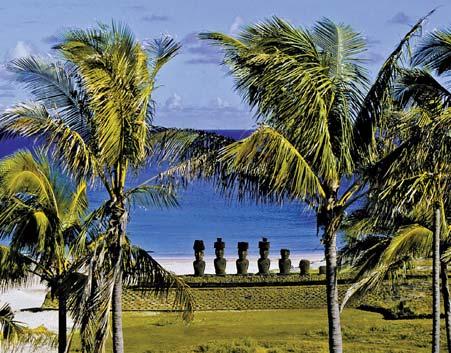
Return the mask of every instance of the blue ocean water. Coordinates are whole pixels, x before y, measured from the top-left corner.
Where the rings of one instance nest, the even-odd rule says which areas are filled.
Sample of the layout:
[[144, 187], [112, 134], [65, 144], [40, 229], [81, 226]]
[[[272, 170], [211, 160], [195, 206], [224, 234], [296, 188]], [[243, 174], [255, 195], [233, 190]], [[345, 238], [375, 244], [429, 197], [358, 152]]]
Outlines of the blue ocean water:
[[[153, 209], [147, 210], [137, 208], [132, 213], [128, 229], [132, 241], [138, 245], [154, 252], [154, 257], [193, 257], [192, 245], [195, 239], [202, 239], [205, 243], [207, 256], [214, 254], [213, 244], [217, 237], [222, 237], [226, 244], [226, 257], [236, 257], [237, 242], [242, 241], [249, 242], [249, 255], [258, 255], [258, 242], [263, 236], [268, 238], [271, 243], [272, 254], [276, 256], [281, 248], [288, 248], [294, 253], [305, 253], [322, 252], [322, 247], [316, 233], [316, 221], [314, 213], [306, 208], [305, 204], [292, 202], [281, 205], [257, 205], [251, 202], [241, 203], [231, 200], [225, 200], [211, 184], [201, 181], [192, 183], [186, 190], [179, 190], [179, 197], [180, 207], [176, 209], [164, 210]], [[238, 139], [248, 136], [252, 131], [247, 130], [217, 130], [216, 132], [226, 136]]]
[[[283, 205], [256, 205], [250, 202], [242, 204], [232, 200], [225, 200], [209, 183], [199, 181], [191, 184], [187, 189], [179, 191], [179, 199], [180, 207], [173, 209], [146, 209], [138, 207], [132, 210], [128, 227], [128, 233], [133, 243], [153, 252], [156, 258], [193, 258], [193, 243], [196, 238], [204, 240], [206, 247], [206, 256], [214, 255], [213, 244], [217, 237], [222, 237], [226, 244], [226, 256], [231, 258], [236, 257], [237, 241], [249, 241], [249, 252], [251, 256], [258, 254], [258, 241], [264, 236], [270, 239], [271, 245], [271, 253], [274, 258], [281, 248], [288, 248], [294, 253], [321, 253], [323, 248], [316, 233], [316, 221], [314, 213], [306, 208], [305, 204], [290, 202]], [[4, 155], [23, 147], [32, 148], [30, 140], [15, 140], [1, 146], [0, 154]], [[89, 199], [91, 207], [95, 207], [106, 199], [106, 194], [100, 190], [90, 190]], [[238, 139], [248, 136], [252, 132], [248, 130], [217, 130], [223, 135]], [[155, 174], [155, 170], [147, 170], [134, 180], [130, 185], [138, 183]]]

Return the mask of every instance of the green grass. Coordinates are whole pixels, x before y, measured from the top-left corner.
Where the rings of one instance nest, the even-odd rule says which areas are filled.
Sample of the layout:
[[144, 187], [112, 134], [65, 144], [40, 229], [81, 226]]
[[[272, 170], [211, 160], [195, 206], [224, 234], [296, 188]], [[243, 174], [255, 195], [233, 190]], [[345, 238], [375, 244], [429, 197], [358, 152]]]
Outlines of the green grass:
[[[187, 326], [182, 323], [175, 314], [161, 314], [155, 315], [144, 312], [124, 312], [124, 329], [126, 353], [158, 353], [163, 352], [180, 353], [199, 352], [222, 353], [273, 353], [296, 352], [314, 353], [327, 352], [327, 328], [326, 313], [324, 309], [224, 312], [197, 312], [193, 322]], [[355, 353], [388, 353], [429, 352], [431, 320], [408, 320], [386, 321], [378, 314], [351, 309], [346, 309], [342, 315], [343, 335], [345, 351]], [[443, 341], [443, 347], [447, 346]]]

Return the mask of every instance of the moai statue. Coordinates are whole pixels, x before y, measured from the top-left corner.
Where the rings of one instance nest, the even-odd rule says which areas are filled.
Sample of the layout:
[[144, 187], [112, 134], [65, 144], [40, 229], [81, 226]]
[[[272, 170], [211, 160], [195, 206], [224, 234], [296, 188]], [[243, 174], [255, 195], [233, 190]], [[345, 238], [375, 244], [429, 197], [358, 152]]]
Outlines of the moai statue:
[[280, 249], [281, 259], [279, 259], [279, 274], [282, 275], [286, 275], [290, 274], [291, 268], [291, 260], [289, 259], [290, 251], [289, 249]]
[[193, 263], [194, 271], [194, 275], [197, 276], [203, 276], [205, 271], [205, 261], [203, 260], [204, 256], [204, 252], [205, 248], [203, 240], [195, 240], [194, 243], [193, 247], [195, 256], [195, 260]]
[[270, 247], [270, 242], [268, 242], [267, 238], [263, 237], [261, 242], [260, 240], [259, 243], [259, 249], [260, 257], [258, 260], [258, 270], [260, 275], [267, 275], [269, 274], [270, 266], [269, 251]]
[[215, 271], [216, 275], [222, 275], [222, 276], [226, 274], [226, 259], [224, 258], [224, 254], [225, 244], [222, 240], [222, 238], [217, 238], [217, 240], [214, 244], [215, 251], [216, 257], [214, 261], [214, 263]]
[[310, 274], [310, 261], [306, 259], [301, 259], [299, 265], [300, 271], [300, 275], [302, 276], [306, 276]]
[[319, 266], [319, 274], [321, 275], [325, 275], [326, 273], [326, 266]]
[[248, 271], [249, 264], [249, 260], [247, 259], [248, 247], [249, 247], [248, 242], [238, 242], [238, 257], [239, 257], [236, 261], [237, 274], [240, 275], [247, 275]]

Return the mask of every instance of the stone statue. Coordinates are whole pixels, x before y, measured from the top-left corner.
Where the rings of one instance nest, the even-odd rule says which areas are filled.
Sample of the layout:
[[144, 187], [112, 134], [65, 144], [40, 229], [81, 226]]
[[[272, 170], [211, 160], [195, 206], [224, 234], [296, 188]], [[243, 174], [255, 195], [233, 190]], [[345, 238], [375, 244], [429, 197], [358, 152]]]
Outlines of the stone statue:
[[194, 243], [193, 247], [195, 256], [195, 260], [193, 263], [194, 271], [194, 275], [197, 276], [203, 276], [205, 271], [205, 261], [203, 260], [204, 256], [204, 252], [205, 248], [204, 243], [202, 240], [195, 240]]
[[258, 260], [258, 270], [260, 275], [267, 275], [269, 274], [270, 266], [270, 259], [267, 257], [269, 256], [270, 242], [268, 242], [267, 238], [263, 237], [261, 242], [260, 240], [259, 245], [259, 249], [260, 257]]
[[240, 275], [247, 275], [248, 271], [249, 264], [249, 260], [247, 259], [248, 247], [249, 247], [248, 242], [238, 242], [238, 257], [239, 257], [236, 261], [237, 274]]
[[217, 240], [214, 244], [215, 251], [216, 257], [214, 261], [214, 263], [215, 271], [216, 275], [222, 275], [222, 276], [226, 274], [226, 259], [224, 258], [224, 254], [225, 244], [222, 240], [222, 238], [217, 238]]
[[300, 273], [301, 276], [306, 276], [310, 274], [310, 261], [306, 259], [301, 259], [299, 263]]
[[279, 259], [279, 274], [282, 275], [286, 275], [290, 274], [291, 268], [291, 260], [289, 259], [290, 251], [291, 250], [285, 249], [280, 249], [281, 259]]

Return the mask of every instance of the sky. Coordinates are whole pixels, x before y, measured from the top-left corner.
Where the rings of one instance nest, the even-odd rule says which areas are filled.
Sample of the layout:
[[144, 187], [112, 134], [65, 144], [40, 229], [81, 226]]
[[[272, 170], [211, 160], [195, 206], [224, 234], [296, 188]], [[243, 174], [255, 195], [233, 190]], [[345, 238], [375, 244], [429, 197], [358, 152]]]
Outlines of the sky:
[[163, 126], [174, 127], [210, 129], [250, 129], [255, 127], [254, 116], [234, 88], [232, 79], [221, 65], [221, 55], [218, 49], [197, 38], [197, 33], [207, 31], [218, 31], [234, 35], [238, 33], [243, 26], [267, 19], [275, 15], [283, 18], [297, 26], [310, 27], [323, 17], [348, 24], [367, 38], [368, 50], [365, 55], [373, 78], [385, 58], [394, 48], [400, 39], [417, 20], [433, 8], [439, 7], [425, 25], [423, 33], [439, 28], [451, 27], [451, 2], [447, 0], [436, 1], [404, 0], [353, 0], [318, 0], [314, 1], [298, 0], [229, 0], [225, 1], [203, 0], [166, 0], [162, 1], [136, 0], [121, 1], [113, 0], [0, 0], [0, 23], [4, 24], [0, 35], [0, 110], [4, 109], [11, 105], [27, 98], [23, 89], [14, 84], [4, 66], [11, 59], [29, 55], [49, 55], [56, 36], [67, 28], [78, 27], [85, 28], [95, 26], [97, 22], [109, 23], [113, 20], [128, 24], [139, 40], [143, 41], [169, 34], [183, 45], [180, 54], [166, 66], [158, 77], [157, 88], [153, 97], [157, 104], [155, 123]]

